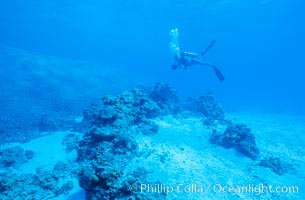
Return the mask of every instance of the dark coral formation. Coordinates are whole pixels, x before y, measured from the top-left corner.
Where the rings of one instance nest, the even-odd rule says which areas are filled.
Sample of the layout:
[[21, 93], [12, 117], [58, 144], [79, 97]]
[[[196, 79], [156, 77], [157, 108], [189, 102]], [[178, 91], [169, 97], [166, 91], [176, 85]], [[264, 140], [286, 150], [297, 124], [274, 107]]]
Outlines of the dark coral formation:
[[154, 118], [158, 116], [160, 113], [160, 109], [156, 102], [151, 99], [148, 94], [143, 91], [143, 90], [135, 88], [134, 88], [130, 91], [125, 92], [121, 95], [117, 96], [107, 96], [102, 98], [103, 103], [105, 106], [109, 106], [114, 108], [118, 113], [120, 121], [121, 120], [122, 120], [126, 121], [127, 125], [129, 125], [136, 124], [145, 120], [146, 119]]
[[70, 180], [66, 180], [67, 177], [77, 176], [78, 166], [75, 164], [60, 162], [54, 166], [53, 170], [50, 171], [39, 168], [36, 170], [36, 174], [17, 174], [11, 171], [0, 172], [0, 199], [50, 199], [62, 194], [68, 194], [73, 187], [73, 182]]
[[83, 120], [80, 125], [80, 129], [86, 130], [93, 126], [103, 127], [108, 125], [120, 129], [127, 128], [132, 125], [137, 124], [146, 120], [157, 117], [161, 112], [159, 107], [156, 102], [151, 99], [147, 93], [142, 90], [134, 87], [131, 91], [124, 92], [123, 94], [116, 96], [109, 95], [102, 98], [102, 104], [93, 104], [83, 111]]
[[259, 166], [262, 166], [270, 169], [271, 171], [280, 176], [284, 175], [292, 171], [293, 167], [294, 166], [289, 165], [289, 164], [282, 161], [281, 162], [280, 158], [279, 158], [272, 156], [271, 157], [265, 158], [259, 162]]
[[[126, 177], [122, 169], [115, 168], [113, 165], [107, 164], [107, 162], [100, 166], [88, 166], [81, 171], [80, 177], [80, 186], [84, 188], [87, 192], [87, 199], [119, 199], [119, 197], [130, 195], [130, 191], [128, 191], [128, 187], [125, 187], [125, 183], [127, 184], [125, 177]], [[98, 192], [93, 192], [94, 190], [98, 190]]]
[[9, 148], [2, 151], [0, 151], [0, 167], [18, 167], [27, 162], [27, 160], [33, 158], [34, 154], [35, 153], [31, 150], [25, 150], [18, 146], [14, 146], [16, 147]]
[[143, 181], [147, 180], [147, 175], [149, 172], [143, 168], [139, 167], [129, 170], [122, 170], [126, 165], [127, 160], [121, 160], [120, 165], [114, 165], [110, 163], [106, 162], [101, 165], [94, 166], [92, 165], [88, 165], [81, 170], [80, 177], [79, 185], [87, 191], [86, 196], [87, 199], [98, 199], [102, 200], [117, 199], [126, 200], [124, 199], [147, 200], [151, 200], [164, 199], [166, 194], [142, 193], [136, 187], [136, 185], [140, 185]]
[[205, 125], [211, 125], [216, 121], [224, 122], [225, 120], [225, 114], [222, 107], [221, 106], [216, 100], [214, 96], [210, 93], [208, 93], [200, 95], [198, 99], [189, 99], [189, 103], [184, 107], [188, 110], [195, 113], [199, 113], [204, 117], [203, 121]]
[[161, 83], [157, 83], [154, 88], [150, 94], [150, 96], [158, 105], [161, 109], [161, 114], [165, 115], [169, 115], [169, 114], [173, 115], [174, 114], [178, 114], [181, 110], [181, 105], [180, 107], [179, 99], [177, 95], [177, 91], [172, 88], [169, 84]]
[[242, 124], [232, 124], [227, 127], [227, 128], [224, 133], [219, 133], [215, 131], [212, 134], [210, 138], [210, 142], [216, 144], [217, 144], [225, 148], [233, 148], [235, 149], [246, 156], [254, 160], [258, 158], [259, 152], [259, 151], [256, 145], [255, 136], [251, 133], [251, 129], [250, 129], [246, 126]]
[[146, 123], [146, 130], [144, 134], [150, 132], [155, 132], [158, 130], [149, 119], [157, 117], [160, 112], [160, 109], [156, 102], [151, 99], [147, 93], [139, 89], [135, 88], [130, 91], [124, 92], [123, 94], [116, 96], [106, 96], [102, 98], [102, 105], [93, 105], [84, 112], [84, 117], [81, 126], [89, 128], [85, 133], [81, 142], [80, 142], [78, 150], [79, 160], [90, 157], [91, 158], [97, 158], [96, 152], [103, 152], [110, 149], [111, 152], [120, 153], [128, 152], [130, 150], [131, 152], [136, 149], [136, 145], [131, 136], [131, 127], [140, 124], [142, 128]]
[[[162, 114], [170, 114], [168, 113], [176, 114], [178, 110], [176, 106], [172, 107], [171, 100], [177, 103], [177, 98], [169, 86], [158, 84], [155, 88], [151, 95], [141, 89], [135, 88], [120, 95], [116, 96], [103, 96], [101, 105], [93, 105], [84, 112], [83, 126], [88, 128], [78, 146], [78, 161], [87, 163], [80, 175], [80, 184], [86, 191], [87, 199], [158, 199], [154, 197], [148, 197], [142, 194], [130, 191], [128, 187], [141, 179], [144, 183], [148, 172], [144, 173], [145, 169], [126, 169], [126, 166], [135, 158], [141, 154], [138, 149], [138, 144], [133, 135], [137, 134], [152, 135], [157, 133], [158, 127], [151, 119], [157, 117]], [[161, 91], [169, 93], [157, 103], [152, 97], [159, 99], [158, 95]], [[166, 102], [167, 106], [160, 108], [161, 102]]]
[[78, 152], [79, 160], [85, 163], [85, 167], [82, 168], [79, 182], [80, 186], [86, 190], [86, 198], [91, 200], [92, 199], [159, 199], [150, 197], [144, 198], [143, 194], [131, 192], [130, 190], [130, 186], [139, 182], [146, 182], [148, 172], [142, 169], [127, 168], [128, 164], [139, 155], [137, 142], [133, 138], [132, 136], [124, 134], [115, 135], [109, 132], [108, 133], [100, 132], [99, 128], [95, 128], [95, 130], [91, 130], [84, 138], [84, 141], [80, 143], [80, 148]]

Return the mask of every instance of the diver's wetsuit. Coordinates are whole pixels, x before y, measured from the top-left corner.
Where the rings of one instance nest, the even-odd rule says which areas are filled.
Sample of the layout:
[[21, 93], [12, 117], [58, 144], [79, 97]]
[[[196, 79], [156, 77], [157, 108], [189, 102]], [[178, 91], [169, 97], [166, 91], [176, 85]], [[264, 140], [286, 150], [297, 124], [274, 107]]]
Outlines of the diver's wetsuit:
[[196, 64], [204, 64], [201, 60], [200, 62], [199, 56], [198, 54], [189, 52], [183, 52], [178, 55], [175, 55], [175, 63], [176, 64], [172, 65], [172, 69], [175, 70], [180, 67], [181, 68], [188, 69], [189, 66]]
[[189, 52], [182, 52], [176, 55], [175, 54], [174, 60], [175, 58], [175, 64], [173, 64], [171, 68], [174, 70], [175, 70], [178, 68], [183, 68], [186, 70], [187, 70], [189, 66], [195, 65], [199, 65], [212, 67], [218, 79], [222, 82], [224, 79], [224, 77], [221, 72], [216, 66], [202, 61], [201, 58], [204, 54], [208, 52], [210, 49], [215, 43], [215, 41], [214, 41], [206, 48], [207, 49], [200, 54], [200, 55], [195, 53]]

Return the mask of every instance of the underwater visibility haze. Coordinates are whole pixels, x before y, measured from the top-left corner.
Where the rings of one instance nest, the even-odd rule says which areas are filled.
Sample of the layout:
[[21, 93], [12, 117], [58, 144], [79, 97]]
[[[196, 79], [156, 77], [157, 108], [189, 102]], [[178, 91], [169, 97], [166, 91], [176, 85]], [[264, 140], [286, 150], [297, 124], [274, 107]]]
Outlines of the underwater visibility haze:
[[305, 36], [305, 2], [301, 0], [192, 0], [188, 1], [176, 0], [153, 1], [149, 0], [107, 0], [69, 1], [3, 0], [0, 4], [0, 199], [80, 199], [230, 199], [305, 199], [305, 151], [304, 147], [305, 139]]

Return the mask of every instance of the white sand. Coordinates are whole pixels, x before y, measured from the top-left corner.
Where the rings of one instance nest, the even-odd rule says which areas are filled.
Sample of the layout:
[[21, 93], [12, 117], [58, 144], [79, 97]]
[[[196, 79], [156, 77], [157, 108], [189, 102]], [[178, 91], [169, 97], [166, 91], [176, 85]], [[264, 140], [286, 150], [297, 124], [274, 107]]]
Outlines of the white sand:
[[75, 151], [68, 153], [65, 151], [65, 147], [62, 143], [63, 138], [68, 134], [70, 133], [68, 132], [56, 132], [56, 133], [30, 141], [31, 142], [20, 145], [23, 148], [27, 150], [33, 150], [35, 153], [33, 159], [31, 159], [20, 168], [20, 171], [26, 173], [35, 173], [37, 167], [42, 167], [47, 170], [52, 170], [56, 163], [60, 161], [69, 161], [67, 160], [75, 161], [77, 156]]
[[[165, 185], [174, 187], [180, 184], [198, 186], [202, 186], [205, 192], [188, 192], [184, 193], [174, 192], [168, 195], [168, 199], [273, 199], [277, 198], [282, 199], [305, 199], [305, 194], [302, 190], [305, 185], [304, 181], [305, 175], [305, 152], [304, 145], [305, 139], [304, 135], [305, 127], [304, 118], [300, 117], [272, 115], [257, 115], [242, 113], [244, 114], [229, 114], [227, 117], [231, 119], [236, 118], [238, 123], [245, 123], [252, 131], [255, 134], [258, 147], [260, 149], [262, 158], [269, 155], [273, 155], [290, 164], [296, 169], [287, 174], [282, 176], [277, 175], [267, 168], [257, 166], [257, 161], [253, 161], [237, 152], [233, 149], [225, 149], [216, 145], [212, 145], [208, 141], [211, 131], [202, 125], [201, 120], [195, 119], [178, 120], [171, 117], [166, 117], [162, 120], [156, 121], [160, 126], [159, 134], [153, 136], [139, 138], [143, 147], [148, 145], [152, 150], [150, 156], [142, 159], [142, 162], [155, 169], [151, 184], [155, 184], [156, 180]], [[253, 187], [262, 184], [275, 187], [278, 186], [298, 186], [299, 193], [274, 194], [266, 193], [258, 195], [254, 192], [251, 193], [243, 192], [231, 194], [227, 192], [225, 193], [216, 193], [212, 188], [218, 184], [225, 186], [249, 186]], [[165, 163], [160, 165], [160, 154], [167, 159]]]

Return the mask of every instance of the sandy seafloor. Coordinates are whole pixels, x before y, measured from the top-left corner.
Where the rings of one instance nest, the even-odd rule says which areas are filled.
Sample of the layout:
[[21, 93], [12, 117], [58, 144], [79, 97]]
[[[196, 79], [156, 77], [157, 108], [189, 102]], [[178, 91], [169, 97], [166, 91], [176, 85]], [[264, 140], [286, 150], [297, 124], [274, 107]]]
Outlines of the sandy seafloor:
[[[209, 143], [210, 130], [203, 125], [200, 118], [178, 119], [168, 116], [155, 120], [160, 127], [158, 134], [151, 136], [138, 135], [136, 138], [142, 150], [150, 149], [150, 153], [143, 157], [134, 159], [127, 167], [132, 167], [138, 165], [145, 165], [151, 169], [151, 176], [158, 177], [159, 183], [143, 183], [143, 192], [149, 192], [144, 187], [149, 185], [155, 189], [164, 191], [168, 192], [167, 199], [305, 199], [305, 146], [305, 116], [299, 116], [278, 115], [270, 114], [235, 113], [228, 113], [227, 118], [239, 123], [245, 123], [256, 137], [257, 144], [262, 158], [272, 155], [294, 166], [288, 174], [279, 176], [267, 168], [257, 166], [257, 162], [245, 157], [233, 149], [226, 149]], [[59, 161], [65, 161], [74, 162], [76, 158], [75, 150], [67, 154], [61, 140], [71, 132], [55, 132], [23, 144], [18, 144], [23, 148], [35, 151], [35, 157], [15, 170], [19, 173], [34, 173], [37, 167], [50, 169]], [[262, 184], [275, 187], [284, 186], [286, 190], [289, 186], [298, 186], [298, 192], [287, 192], [277, 193], [263, 192], [259, 195], [256, 191], [248, 192], [219, 192], [221, 186], [258, 186]], [[74, 179], [74, 189], [67, 195], [62, 195], [52, 199], [58, 200], [67, 199], [81, 200], [86, 198], [84, 192], [78, 185], [77, 180]], [[16, 145], [16, 143], [1, 145], [0, 150]], [[160, 165], [160, 156], [164, 161]], [[137, 186], [138, 191], [142, 186]]]

